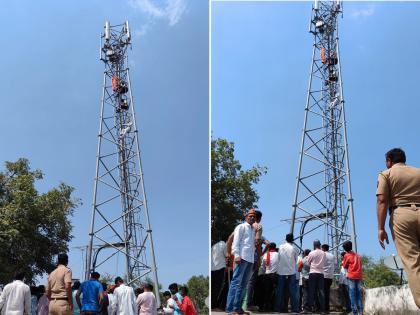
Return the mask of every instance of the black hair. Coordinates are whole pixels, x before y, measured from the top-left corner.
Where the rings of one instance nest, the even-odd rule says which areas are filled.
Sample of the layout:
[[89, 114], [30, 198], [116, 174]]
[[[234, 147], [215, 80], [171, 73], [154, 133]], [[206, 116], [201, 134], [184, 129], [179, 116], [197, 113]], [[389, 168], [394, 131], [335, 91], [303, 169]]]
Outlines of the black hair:
[[100, 278], [100, 274], [99, 273], [94, 271], [94, 272], [91, 273], [91, 278], [98, 280]]
[[180, 291], [182, 291], [186, 294], [184, 295], [188, 295], [189, 291], [187, 286], [182, 286], [181, 288], [180, 286]]
[[321, 244], [319, 240], [315, 240], [313, 243], [314, 248], [320, 248], [321, 246]]
[[171, 297], [171, 293], [169, 291], [165, 291], [163, 294], [163, 296], [167, 296]]
[[173, 284], [170, 284], [168, 288], [169, 290], [173, 290], [178, 291], [178, 285], [175, 283], [171, 283]]
[[405, 153], [402, 149], [398, 148], [393, 148], [386, 153], [385, 156], [386, 159], [390, 159], [392, 163], [405, 163], [406, 161], [406, 157]]
[[294, 239], [294, 237], [293, 233], [288, 233], [286, 236], [286, 240], [288, 243], [292, 243]]
[[31, 295], [37, 295], [38, 293], [38, 288], [35, 286], [30, 286], [30, 291]]
[[40, 294], [44, 294], [45, 292], [45, 286], [43, 285], [39, 285], [38, 288], [38, 293]]
[[103, 282], [102, 283], [103, 291], [107, 291], [107, 283]]
[[16, 271], [14, 278], [15, 280], [19, 280], [23, 281], [23, 280], [25, 277], [25, 272], [19, 271], [17, 273]]
[[344, 252], [341, 252], [340, 256], [344, 257], [346, 253], [347, 252], [342, 251]]
[[81, 284], [80, 281], [78, 281], [78, 280], [74, 282], [72, 288], [72, 290], [77, 290], [79, 289]]
[[270, 244], [269, 242], [268, 248], [271, 249], [275, 249], [276, 247], [276, 243], [272, 242]]
[[65, 253], [61, 253], [59, 254], [58, 255], [58, 260], [57, 258], [58, 264], [61, 264], [67, 266], [68, 262], [68, 255]]
[[305, 249], [304, 252], [304, 256], [308, 256], [311, 251], [310, 249]]
[[255, 210], [255, 220], [257, 221], [261, 220], [262, 216], [262, 212], [258, 210]]
[[137, 288], [134, 290], [135, 295], [138, 296], [138, 295], [143, 293], [144, 291], [145, 290], [141, 287]]
[[149, 283], [145, 283], [143, 287], [148, 290], [151, 291], [153, 291], [153, 285]]
[[345, 251], [348, 252], [352, 250], [352, 243], [351, 241], [347, 241], [343, 243], [343, 246], [342, 246]]
[[114, 282], [116, 283], [114, 284], [119, 284], [120, 282], [124, 282], [122, 278], [118, 276], [119, 277], [116, 277]]
[[328, 244], [324, 244], [321, 246], [322, 250], [327, 251], [329, 250], [329, 245]]

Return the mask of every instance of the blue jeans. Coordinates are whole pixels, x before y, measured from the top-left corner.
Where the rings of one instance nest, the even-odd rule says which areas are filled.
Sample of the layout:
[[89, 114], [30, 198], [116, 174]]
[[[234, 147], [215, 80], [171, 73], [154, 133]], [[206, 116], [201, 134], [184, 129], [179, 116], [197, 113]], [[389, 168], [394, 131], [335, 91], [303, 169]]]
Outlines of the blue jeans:
[[359, 313], [363, 313], [362, 291], [362, 280], [358, 280], [348, 279], [348, 286], [351, 304], [351, 309], [352, 307], [353, 314], [357, 315]]
[[252, 273], [253, 267], [253, 263], [241, 259], [240, 264], [235, 268], [231, 282], [227, 298], [227, 302], [225, 311], [228, 312], [239, 311], [243, 308], [241, 306], [246, 290], [247, 284]]
[[254, 261], [253, 267], [252, 269], [250, 278], [247, 285], [247, 299], [248, 299], [247, 303], [247, 307], [254, 306], [254, 289], [255, 285], [258, 275], [258, 260], [256, 261]]
[[290, 296], [292, 312], [299, 313], [299, 299], [298, 286], [296, 280], [296, 275], [294, 274], [292, 275], [279, 275], [278, 282], [275, 294], [275, 305], [274, 307], [275, 311], [282, 311], [284, 307], [288, 307], [284, 305], [284, 289], [287, 283], [288, 284], [289, 296]]

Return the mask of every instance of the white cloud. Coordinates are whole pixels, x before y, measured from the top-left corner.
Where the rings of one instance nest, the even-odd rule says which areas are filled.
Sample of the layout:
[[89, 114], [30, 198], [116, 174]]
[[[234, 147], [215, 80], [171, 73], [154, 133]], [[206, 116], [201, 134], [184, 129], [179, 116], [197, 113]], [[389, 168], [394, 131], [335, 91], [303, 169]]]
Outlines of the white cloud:
[[[179, 22], [186, 9], [186, 0], [129, 0], [130, 5], [149, 17], [149, 23], [152, 23], [156, 20], [166, 20], [169, 26], [173, 26]], [[143, 32], [147, 31], [148, 27], [145, 27]]]
[[353, 8], [350, 12], [350, 16], [355, 19], [364, 18], [366, 18], [373, 15], [375, 12], [375, 5], [373, 4], [369, 4], [363, 8], [357, 9]]

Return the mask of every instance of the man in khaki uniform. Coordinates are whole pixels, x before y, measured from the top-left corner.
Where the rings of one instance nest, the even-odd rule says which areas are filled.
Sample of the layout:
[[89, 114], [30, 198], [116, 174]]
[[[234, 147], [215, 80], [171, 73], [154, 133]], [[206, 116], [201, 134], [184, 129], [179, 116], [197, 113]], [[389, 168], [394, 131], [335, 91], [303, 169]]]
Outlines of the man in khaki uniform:
[[378, 238], [381, 246], [385, 248], [384, 240], [389, 244], [388, 236], [384, 228], [388, 209], [390, 213], [390, 227], [393, 239], [399, 255], [404, 265], [408, 278], [409, 285], [416, 304], [420, 309], [420, 169], [405, 165], [406, 157], [404, 151], [398, 148], [390, 150], [386, 154], [386, 165], [388, 169], [380, 173], [378, 177], [377, 200]]
[[49, 308], [49, 315], [72, 315], [73, 313], [72, 291], [71, 284], [72, 278], [72, 274], [71, 270], [67, 266], [68, 262], [68, 258], [67, 254], [63, 253], [58, 255], [58, 265], [56, 269], [49, 274], [48, 281], [46, 292], [48, 297], [50, 301]]

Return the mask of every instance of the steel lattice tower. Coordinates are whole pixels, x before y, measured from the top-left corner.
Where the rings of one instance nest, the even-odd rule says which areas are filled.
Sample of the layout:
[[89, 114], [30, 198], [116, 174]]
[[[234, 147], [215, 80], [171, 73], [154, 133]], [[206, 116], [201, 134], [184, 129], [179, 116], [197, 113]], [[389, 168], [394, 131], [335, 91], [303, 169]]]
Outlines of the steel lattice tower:
[[92, 215], [90, 233], [90, 240], [87, 253], [87, 268], [85, 277], [89, 279], [89, 273], [106, 264], [114, 269], [121, 255], [124, 263], [126, 280], [129, 285], [137, 285], [147, 276], [153, 280], [159, 306], [158, 283], [151, 228], [145, 191], [134, 105], [131, 88], [128, 64], [127, 50], [131, 45], [131, 37], [128, 23], [112, 26], [106, 21], [104, 32], [101, 36], [100, 58], [104, 63], [105, 68], [104, 72], [100, 119], [94, 187]]
[[345, 113], [339, 49], [338, 18], [342, 11], [342, 1], [315, 1], [312, 10], [310, 25], [310, 31], [314, 38], [309, 84], [306, 102], [294, 199], [291, 223], [291, 231], [300, 242], [301, 248], [304, 239], [308, 241], [307, 247], [315, 238], [330, 245], [330, 250], [338, 257], [340, 246], [344, 241], [352, 240], [354, 249], [357, 250], [348, 151]]

